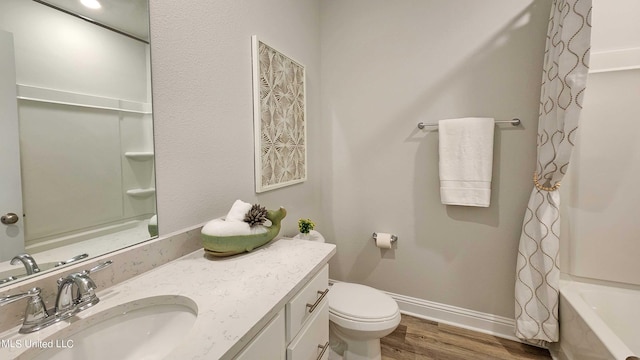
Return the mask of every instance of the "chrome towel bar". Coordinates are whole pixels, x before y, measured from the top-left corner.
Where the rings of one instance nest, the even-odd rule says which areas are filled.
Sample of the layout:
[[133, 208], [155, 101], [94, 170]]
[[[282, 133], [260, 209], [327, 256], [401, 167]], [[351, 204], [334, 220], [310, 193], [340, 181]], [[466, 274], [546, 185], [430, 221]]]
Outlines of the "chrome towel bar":
[[[521, 120], [517, 118], [515, 118], [511, 120], [498, 120], [494, 122], [497, 124], [504, 123], [508, 123], [512, 125], [513, 126], [518, 126], [521, 124]], [[438, 127], [438, 123], [427, 123], [421, 122], [416, 126], [420, 129], [424, 129], [426, 127]]]

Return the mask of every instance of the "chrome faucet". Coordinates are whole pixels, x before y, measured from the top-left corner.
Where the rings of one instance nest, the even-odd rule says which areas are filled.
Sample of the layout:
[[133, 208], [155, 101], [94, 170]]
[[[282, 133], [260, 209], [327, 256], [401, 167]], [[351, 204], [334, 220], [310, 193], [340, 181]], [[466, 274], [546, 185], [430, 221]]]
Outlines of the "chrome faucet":
[[[99, 264], [93, 268], [79, 273], [72, 273], [65, 277], [58, 280], [58, 292], [55, 305], [55, 313], [63, 316], [71, 311], [72, 315], [88, 308], [98, 303], [99, 299], [95, 293], [96, 286], [94, 282], [89, 276], [89, 274], [103, 269], [111, 265], [112, 261], [110, 260]], [[76, 288], [75, 297], [73, 291], [74, 287]]]
[[34, 274], [40, 272], [40, 270], [35, 260], [32, 256], [27, 253], [24, 253], [17, 255], [11, 260], [10, 264], [15, 266], [18, 262], [22, 262], [26, 270], [26, 274], [29, 275]]
[[[70, 311], [76, 313], [96, 304], [99, 302], [99, 298], [95, 294], [95, 290], [97, 287], [91, 278], [86, 273], [73, 273], [65, 277], [58, 280], [58, 293], [56, 298], [55, 309], [55, 314], [62, 314]], [[77, 288], [76, 297], [73, 296], [73, 290], [74, 284]]]
[[[2, 306], [25, 298], [29, 298], [25, 314], [23, 324], [19, 332], [24, 334], [38, 331], [55, 323], [69, 318], [82, 311], [98, 303], [99, 299], [95, 293], [96, 286], [93, 280], [89, 276], [90, 273], [100, 270], [112, 264], [111, 260], [99, 264], [95, 268], [78, 273], [72, 273], [58, 280], [58, 292], [56, 298], [56, 303], [54, 308], [47, 310], [43, 301], [40, 295], [42, 289], [38, 288], [34, 288], [25, 293], [8, 296], [0, 298], [0, 306]], [[74, 289], [77, 290], [74, 297]]]

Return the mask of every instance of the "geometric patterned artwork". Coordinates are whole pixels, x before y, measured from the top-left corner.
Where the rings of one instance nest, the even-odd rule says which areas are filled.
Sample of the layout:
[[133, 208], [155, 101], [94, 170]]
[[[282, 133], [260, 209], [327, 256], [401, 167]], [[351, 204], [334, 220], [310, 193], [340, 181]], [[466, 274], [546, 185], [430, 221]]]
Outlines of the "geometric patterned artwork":
[[306, 120], [305, 87], [305, 73], [304, 66], [262, 42], [254, 35], [252, 39], [253, 51], [254, 110], [255, 160], [256, 192], [262, 192], [302, 182], [307, 179]]

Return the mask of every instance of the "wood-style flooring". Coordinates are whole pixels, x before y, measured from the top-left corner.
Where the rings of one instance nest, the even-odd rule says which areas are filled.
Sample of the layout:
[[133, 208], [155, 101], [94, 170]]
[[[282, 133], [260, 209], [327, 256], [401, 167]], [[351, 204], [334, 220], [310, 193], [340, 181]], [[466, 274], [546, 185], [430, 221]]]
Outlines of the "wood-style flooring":
[[401, 323], [393, 333], [381, 339], [382, 360], [485, 360], [503, 359], [507, 360], [516, 359], [551, 359], [549, 352], [544, 349], [452, 326], [408, 316], [403, 314]]

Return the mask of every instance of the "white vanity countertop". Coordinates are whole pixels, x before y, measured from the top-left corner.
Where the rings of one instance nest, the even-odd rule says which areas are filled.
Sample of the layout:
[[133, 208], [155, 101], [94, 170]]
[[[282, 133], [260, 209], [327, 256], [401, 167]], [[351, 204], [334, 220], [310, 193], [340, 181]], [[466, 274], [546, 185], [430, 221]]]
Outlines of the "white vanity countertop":
[[[168, 263], [158, 268], [99, 292], [100, 303], [72, 318], [72, 323], [118, 305], [147, 297], [167, 295], [181, 295], [189, 298], [197, 304], [198, 316], [191, 330], [166, 358], [173, 359], [229, 359], [238, 353], [335, 253], [335, 245], [294, 239], [281, 239], [251, 252], [226, 258], [213, 258], [205, 255], [202, 249]], [[65, 321], [35, 333], [26, 335], [17, 334], [18, 328], [14, 328], [0, 335], [1, 339], [36, 339], [43, 340], [69, 326], [71, 322]], [[0, 359], [13, 358], [28, 349], [0, 347]]]

